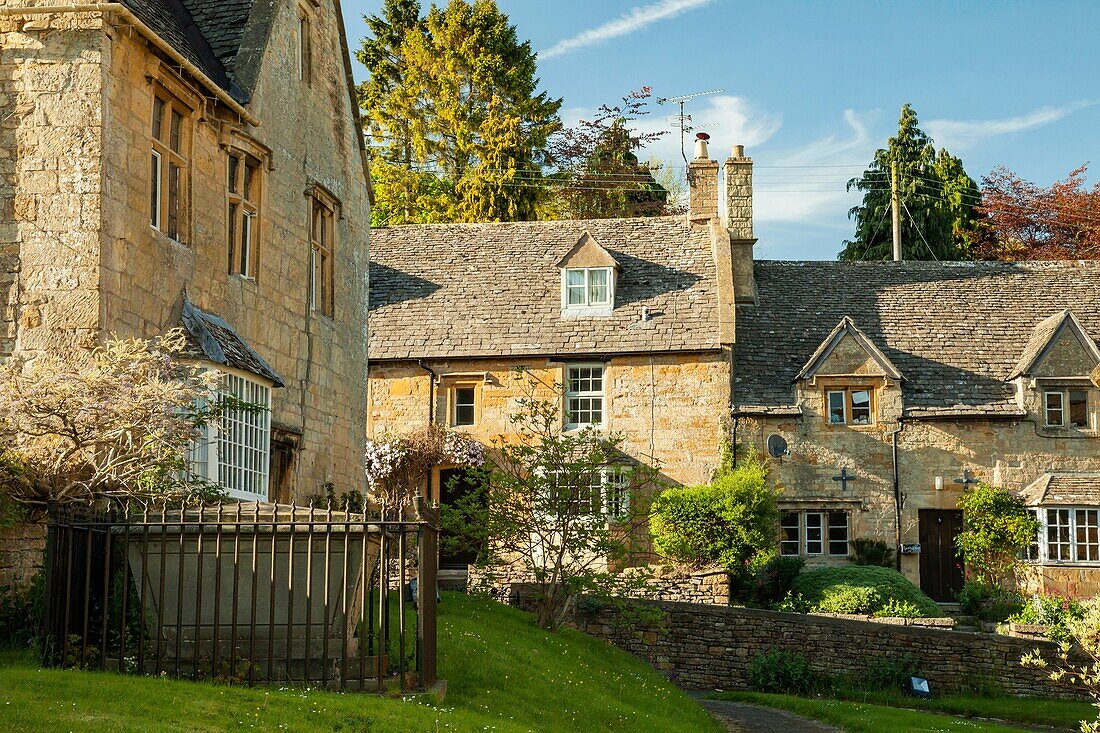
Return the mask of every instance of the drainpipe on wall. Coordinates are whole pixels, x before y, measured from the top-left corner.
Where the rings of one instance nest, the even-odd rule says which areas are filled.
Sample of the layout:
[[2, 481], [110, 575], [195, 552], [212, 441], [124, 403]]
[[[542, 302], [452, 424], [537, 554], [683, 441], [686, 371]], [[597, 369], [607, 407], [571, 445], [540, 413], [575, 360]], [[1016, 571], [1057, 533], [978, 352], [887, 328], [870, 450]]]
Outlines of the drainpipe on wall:
[[429, 390], [429, 407], [428, 411], [429, 425], [434, 425], [435, 395], [435, 387], [438, 377], [436, 373], [426, 365], [423, 359], [417, 359], [417, 365], [430, 375]]
[[898, 427], [891, 432], [892, 444], [893, 486], [895, 505], [895, 554], [896, 570], [901, 573], [901, 532], [902, 510], [902, 500], [900, 488], [899, 469], [898, 437], [905, 427], [905, 422], [899, 418]]

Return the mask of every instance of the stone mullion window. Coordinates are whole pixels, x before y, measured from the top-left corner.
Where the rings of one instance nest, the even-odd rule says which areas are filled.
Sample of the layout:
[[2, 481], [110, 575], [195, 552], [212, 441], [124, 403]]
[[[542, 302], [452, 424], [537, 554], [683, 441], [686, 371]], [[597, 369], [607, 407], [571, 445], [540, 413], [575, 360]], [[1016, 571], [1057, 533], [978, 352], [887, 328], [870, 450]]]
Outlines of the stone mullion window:
[[308, 86], [312, 84], [312, 48], [313, 44], [311, 11], [305, 7], [300, 6], [298, 12], [298, 41], [296, 51], [296, 58], [299, 80], [303, 82]]
[[310, 242], [310, 304], [312, 309], [328, 317], [334, 317], [334, 268], [335, 207], [314, 194], [311, 199]]
[[186, 230], [186, 210], [189, 163], [188, 154], [190, 126], [190, 110], [177, 100], [158, 88], [154, 93], [151, 118], [150, 213], [150, 225], [175, 240], [183, 242]]
[[250, 279], [256, 278], [258, 270], [258, 257], [260, 222], [260, 204], [262, 195], [261, 164], [254, 156], [232, 150], [227, 157], [227, 189], [228, 193], [227, 230], [228, 272]]
[[780, 512], [780, 554], [784, 556], [845, 557], [849, 556], [849, 512], [842, 510], [825, 510], [803, 511], [788, 510]]

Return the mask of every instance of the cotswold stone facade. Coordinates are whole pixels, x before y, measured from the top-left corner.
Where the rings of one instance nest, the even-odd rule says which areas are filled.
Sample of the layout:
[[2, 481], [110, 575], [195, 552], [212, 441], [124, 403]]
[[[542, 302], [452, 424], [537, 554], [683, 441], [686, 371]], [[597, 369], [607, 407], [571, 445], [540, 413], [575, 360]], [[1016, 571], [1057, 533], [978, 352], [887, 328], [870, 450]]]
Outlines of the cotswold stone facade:
[[[315, 495], [327, 481], [344, 490], [361, 487], [365, 413], [368, 181], [338, 1], [254, 3], [250, 0], [127, 0], [119, 11], [34, 13], [35, 3], [6, 2], [0, 9], [0, 139], [0, 295], [3, 299], [0, 357], [91, 348], [111, 335], [149, 337], [179, 325], [189, 306], [201, 315], [190, 322], [197, 357], [271, 388], [271, 444], [257, 447], [272, 477], [261, 498], [290, 501]], [[324, 234], [313, 219], [315, 210], [324, 212]], [[326, 259], [317, 265], [319, 243]]]
[[[1100, 270], [1096, 263], [826, 263], [755, 262], [757, 304], [739, 306], [733, 402], [735, 439], [765, 453], [770, 445], [784, 447], [771, 458], [774, 479], [784, 487], [786, 552], [803, 554], [810, 565], [848, 563], [846, 541], [872, 537], [910, 550], [899, 559], [902, 572], [938, 600], [953, 600], [965, 574], [953, 543], [963, 518], [956, 508], [963, 491], [979, 481], [1023, 493], [1043, 525], [1026, 585], [1037, 590], [1090, 596], [1100, 591], [1096, 520], [1100, 494], [1099, 392], [1091, 378], [1100, 357], [1093, 334], [1100, 333], [1100, 313], [1095, 296]], [[830, 555], [830, 532], [841, 540]], [[842, 470], [853, 479], [838, 482]]]

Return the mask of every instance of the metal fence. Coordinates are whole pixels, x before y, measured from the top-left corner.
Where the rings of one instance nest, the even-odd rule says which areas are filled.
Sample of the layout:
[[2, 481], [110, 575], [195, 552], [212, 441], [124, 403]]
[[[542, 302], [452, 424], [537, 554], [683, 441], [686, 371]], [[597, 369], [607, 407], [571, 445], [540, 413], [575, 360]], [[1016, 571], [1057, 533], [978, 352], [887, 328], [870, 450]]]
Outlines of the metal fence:
[[416, 521], [376, 521], [365, 515], [319, 508], [250, 503], [174, 508], [165, 506], [119, 507], [103, 510], [66, 506], [51, 507], [47, 542], [43, 664], [212, 680], [238, 684], [299, 683], [352, 691], [425, 688], [436, 680], [436, 616], [437, 512], [419, 503]]

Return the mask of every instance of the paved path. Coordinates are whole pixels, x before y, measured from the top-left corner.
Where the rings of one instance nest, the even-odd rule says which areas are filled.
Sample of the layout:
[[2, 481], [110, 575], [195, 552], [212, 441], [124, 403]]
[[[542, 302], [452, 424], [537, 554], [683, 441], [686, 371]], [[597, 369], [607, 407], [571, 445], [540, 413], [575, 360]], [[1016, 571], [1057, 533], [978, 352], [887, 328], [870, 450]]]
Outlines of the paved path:
[[839, 729], [820, 722], [807, 719], [785, 711], [739, 702], [698, 698], [698, 702], [726, 727], [732, 733], [842, 733]]

